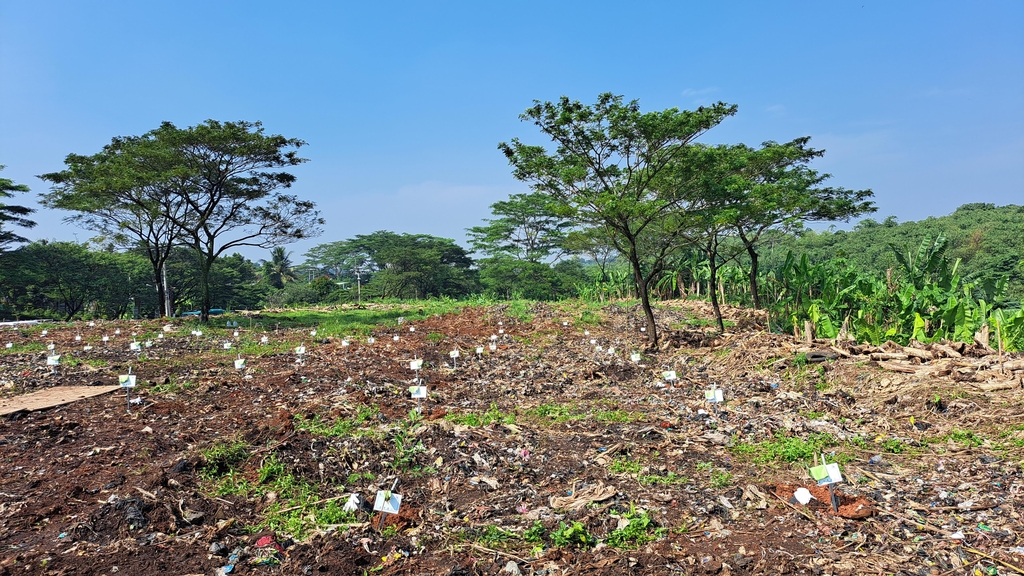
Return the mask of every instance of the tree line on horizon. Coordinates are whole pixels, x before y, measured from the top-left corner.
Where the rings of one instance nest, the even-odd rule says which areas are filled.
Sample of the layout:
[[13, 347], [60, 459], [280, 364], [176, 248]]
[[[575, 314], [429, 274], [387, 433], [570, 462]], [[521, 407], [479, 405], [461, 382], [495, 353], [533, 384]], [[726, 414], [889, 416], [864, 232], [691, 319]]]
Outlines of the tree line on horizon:
[[[211, 121], [181, 130], [169, 122], [142, 136], [116, 138], [95, 155], [68, 155], [64, 170], [39, 176], [52, 187], [41, 195], [44, 206], [70, 211], [67, 221], [96, 232], [94, 251], [76, 243], [34, 242], [12, 251], [4, 247], [26, 240], [3, 230], [4, 224], [29, 225], [26, 210], [0, 204], [1, 313], [45, 310], [47, 301], [69, 317], [76, 314], [123, 315], [129, 299], [146, 314], [167, 315], [185, 305], [197, 307], [205, 320], [214, 304], [230, 308], [382, 298], [461, 297], [483, 291], [495, 298], [549, 299], [612, 293], [639, 299], [647, 319], [650, 342], [658, 341], [650, 298], [698, 293], [711, 300], [719, 330], [724, 330], [720, 305], [722, 298], [759, 308], [767, 307], [766, 270], [782, 266], [782, 254], [801, 251], [815, 258], [846, 257], [869, 268], [892, 263], [894, 248], [922, 238], [899, 235], [907, 224], [863, 220], [853, 231], [806, 231], [805, 222], [845, 220], [875, 211], [871, 192], [823, 185], [830, 176], [813, 170], [809, 164], [825, 152], [810, 147], [807, 136], [786, 143], [766, 142], [760, 147], [700, 144], [694, 141], [737, 110], [721, 102], [692, 111], [641, 112], [638, 103], [605, 93], [591, 106], [564, 97], [556, 102], [537, 102], [519, 118], [532, 123], [554, 144], [552, 150], [514, 140], [499, 145], [516, 177], [532, 189], [492, 205], [492, 218], [468, 230], [473, 255], [450, 239], [382, 231], [314, 246], [300, 266], [293, 266], [283, 244], [318, 235], [323, 222], [313, 203], [284, 193], [296, 178], [284, 169], [305, 162], [296, 152], [305, 142], [265, 133], [260, 123]], [[1009, 280], [1010, 294], [1021, 282], [1020, 260], [1000, 249], [997, 237], [1007, 228], [976, 227], [969, 238], [947, 233], [952, 250]], [[271, 258], [258, 264], [228, 253], [244, 245], [272, 249]], [[966, 204], [964, 216], [994, 210], [1014, 222], [1020, 212]], [[0, 199], [28, 189], [0, 180]], [[863, 248], [856, 247], [857, 238], [896, 234]], [[872, 254], [877, 262], [861, 262]]]

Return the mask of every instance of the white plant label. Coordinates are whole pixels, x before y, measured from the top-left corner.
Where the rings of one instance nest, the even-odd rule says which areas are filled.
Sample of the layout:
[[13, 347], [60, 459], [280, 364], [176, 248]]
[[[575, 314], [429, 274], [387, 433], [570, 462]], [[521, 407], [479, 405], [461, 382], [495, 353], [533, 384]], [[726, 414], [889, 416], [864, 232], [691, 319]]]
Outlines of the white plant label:
[[409, 331], [411, 332], [415, 332], [415, 328], [414, 326], [410, 326], [410, 327]]
[[227, 350], [231, 349], [232, 345], [230, 342], [224, 342], [223, 345], [223, 349]]
[[158, 339], [162, 339], [164, 338], [164, 334], [163, 333], [159, 333], [157, 337]]
[[367, 339], [367, 343], [372, 345], [373, 344], [375, 343], [375, 338], [373, 337], [368, 337]]
[[152, 340], [148, 340], [144, 342], [144, 346], [148, 348], [152, 347], [154, 343], [153, 342]]
[[47, 345], [47, 349], [51, 351], [55, 349], [55, 345], [52, 343], [51, 343]]
[[43, 329], [41, 333], [42, 336], [46, 336], [48, 334], [48, 330]]
[[646, 332], [646, 327], [641, 327], [640, 330], [642, 332]]
[[597, 341], [596, 339], [590, 339], [590, 341], [589, 341], [591, 345], [595, 345]]
[[584, 334], [585, 336], [589, 336], [590, 335], [589, 330], [584, 330]]
[[490, 337], [491, 342], [492, 341], [496, 341], [497, 339], [497, 335], [492, 334]]
[[13, 347], [13, 343], [9, 342], [4, 346], [8, 349], [12, 349]]
[[299, 346], [295, 348], [295, 353], [300, 356], [306, 353], [306, 347], [304, 346]]
[[641, 354], [639, 353], [633, 352], [635, 353], [631, 353], [630, 358], [632, 362], [637, 363], [641, 361]]
[[109, 337], [108, 336], [104, 336], [100, 339], [104, 342], [108, 342], [109, 341]]
[[261, 344], [265, 345], [269, 343], [269, 339], [267, 336], [263, 336], [260, 341], [261, 343]]
[[496, 351], [497, 347], [495, 343], [494, 345], [493, 343], [489, 345], [489, 350], [493, 352], [494, 351]]
[[346, 347], [350, 346], [350, 342], [347, 340], [342, 340], [341, 343], [342, 347]]
[[201, 337], [203, 334], [203, 332], [201, 331], [196, 331], [195, 334], [197, 337]]
[[822, 465], [811, 467], [809, 471], [811, 477], [816, 481], [819, 486], [833, 484], [842, 482], [843, 480], [838, 463], [832, 463], [830, 464]]
[[595, 351], [598, 352], [604, 351], [603, 350], [603, 348], [599, 345], [595, 347]]
[[387, 514], [398, 514], [401, 505], [402, 495], [393, 493], [387, 490], [377, 491], [374, 506], [374, 511], [381, 512]]
[[498, 332], [498, 334], [504, 334], [504, 330], [503, 329], [499, 329]]
[[677, 380], [677, 376], [675, 371], [662, 371], [662, 378], [667, 381], [670, 382]]
[[412, 399], [423, 399], [427, 398], [427, 386], [412, 386], [408, 388]]
[[317, 329], [316, 331], [315, 329], [310, 331], [310, 336], [311, 336], [315, 337], [317, 334]]
[[397, 335], [396, 334], [393, 338], [393, 341], [398, 342], [400, 339], [401, 338]]
[[119, 335], [121, 334], [121, 330], [118, 328], [119, 329], [115, 329], [115, 335]]
[[705, 401], [713, 403], [722, 403], [724, 400], [723, 390], [719, 389], [711, 389], [705, 391]]
[[95, 326], [95, 322], [89, 322], [89, 327], [93, 327]]
[[120, 386], [126, 388], [134, 388], [136, 385], [136, 375], [118, 375], [118, 381]]
[[421, 369], [423, 363], [423, 359], [415, 359], [411, 361], [410, 361], [409, 365], [410, 369], [414, 370], [418, 370]]
[[76, 335], [75, 340], [76, 341], [81, 341], [81, 337], [80, 335]]
[[233, 336], [237, 338], [239, 336], [239, 332], [237, 330], [233, 332]]
[[449, 354], [450, 358], [454, 359], [459, 357], [460, 355], [460, 351], [458, 350], [452, 350]]
[[563, 326], [568, 326], [568, 322], [567, 321], [563, 321]]
[[236, 370], [240, 370], [244, 368], [245, 366], [245, 359], [237, 359], [234, 361], [234, 365]]
[[137, 351], [141, 350], [141, 346], [140, 343], [136, 342], [132, 342], [131, 344], [130, 342], [130, 351]]
[[610, 355], [614, 355], [615, 353], [615, 348], [613, 347], [609, 347], [608, 350], [608, 354]]
[[60, 355], [47, 355], [46, 366], [55, 366], [59, 365]]
[[[477, 348], [476, 346], [476, 354], [478, 355], [482, 355], [484, 349], [482, 346], [478, 346]], [[8, 344], [8, 348], [9, 347], [12, 345]]]
[[497, 325], [498, 324], [500, 326], [504, 325], [503, 324], [503, 322], [502, 321], [498, 321]]
[[93, 349], [93, 346], [89, 345], [82, 346], [84, 351], [88, 351]]

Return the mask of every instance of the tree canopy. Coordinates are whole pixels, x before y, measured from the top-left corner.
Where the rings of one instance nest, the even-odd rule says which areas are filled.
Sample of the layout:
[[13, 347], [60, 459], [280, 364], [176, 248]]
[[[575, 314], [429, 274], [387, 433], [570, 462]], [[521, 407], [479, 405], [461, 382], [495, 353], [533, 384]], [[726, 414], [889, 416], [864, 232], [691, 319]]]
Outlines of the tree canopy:
[[556, 144], [552, 153], [541, 146], [524, 144], [517, 138], [498, 147], [507, 157], [517, 179], [527, 182], [537, 191], [551, 196], [562, 215], [583, 226], [597, 226], [603, 228], [616, 248], [630, 263], [646, 318], [648, 340], [653, 345], [657, 345], [657, 330], [650, 302], [648, 285], [663, 269], [665, 260], [678, 242], [680, 231], [672, 226], [676, 220], [673, 213], [689, 188], [691, 182], [665, 177], [666, 168], [681, 161], [687, 153], [687, 145], [736, 111], [736, 106], [720, 102], [694, 111], [681, 111], [673, 107], [660, 112], [641, 112], [637, 101], [624, 102], [623, 97], [604, 92], [594, 105], [585, 105], [564, 96], [556, 102], [536, 102], [520, 116], [520, 120], [532, 122]]
[[[35, 222], [25, 217], [34, 212], [34, 210], [25, 206], [7, 204], [0, 201], [0, 253], [9, 245], [27, 241], [27, 240], [4, 227], [12, 225], [28, 228], [35, 227]], [[0, 200], [12, 197], [15, 192], [29, 192], [29, 187], [23, 184], [16, 184], [12, 180], [0, 177]], [[4, 165], [0, 165], [0, 172], [4, 169]]]

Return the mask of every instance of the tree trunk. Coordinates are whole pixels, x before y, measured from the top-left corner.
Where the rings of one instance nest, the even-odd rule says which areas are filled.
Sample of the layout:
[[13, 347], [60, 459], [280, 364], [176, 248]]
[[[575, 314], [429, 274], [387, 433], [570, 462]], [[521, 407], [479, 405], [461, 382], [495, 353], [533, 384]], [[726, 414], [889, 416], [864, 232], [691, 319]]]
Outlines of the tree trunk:
[[[720, 333], [724, 333], [724, 322], [718, 298], [717, 290], [709, 289], [710, 300], [714, 311], [717, 326]], [[709, 258], [709, 266], [710, 272], [709, 287], [717, 284], [717, 266], [715, 261], [714, 250], [709, 248], [708, 252]]]
[[651, 347], [656, 348], [658, 343], [657, 338], [657, 333], [653, 311], [650, 302], [647, 283], [643, 277], [640, 266], [639, 259], [634, 249], [630, 255], [630, 261], [633, 268], [634, 276], [641, 302], [647, 321], [647, 335], [648, 341]]
[[757, 279], [758, 269], [758, 255], [752, 244], [747, 244], [746, 248], [751, 261], [749, 273], [749, 285], [752, 302], [754, 308], [760, 310], [762, 307], [760, 299]]
[[212, 262], [204, 258], [201, 263], [200, 280], [200, 290], [201, 298], [200, 319], [202, 323], [209, 323], [211, 304], [211, 298], [209, 277], [212, 266]]

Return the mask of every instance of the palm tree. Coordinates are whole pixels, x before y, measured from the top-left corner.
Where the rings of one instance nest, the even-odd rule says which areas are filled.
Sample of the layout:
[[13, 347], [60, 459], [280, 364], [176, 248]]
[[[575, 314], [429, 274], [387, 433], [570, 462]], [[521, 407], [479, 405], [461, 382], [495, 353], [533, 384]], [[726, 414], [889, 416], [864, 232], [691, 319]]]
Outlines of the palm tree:
[[271, 249], [271, 261], [264, 261], [264, 272], [270, 285], [278, 289], [283, 288], [284, 284], [297, 279], [292, 268], [292, 263], [290, 259], [291, 252], [286, 252], [283, 247], [278, 246]]

